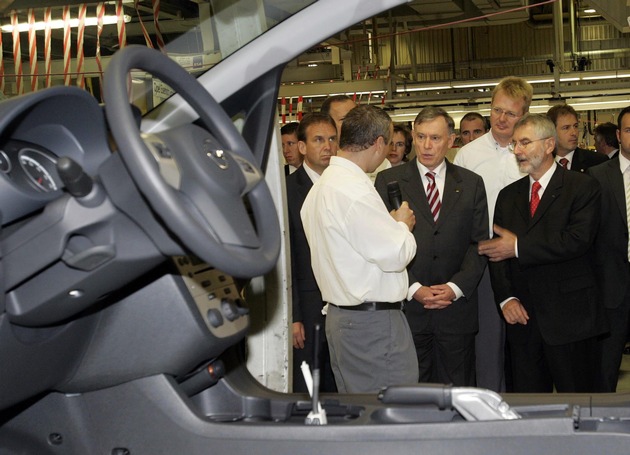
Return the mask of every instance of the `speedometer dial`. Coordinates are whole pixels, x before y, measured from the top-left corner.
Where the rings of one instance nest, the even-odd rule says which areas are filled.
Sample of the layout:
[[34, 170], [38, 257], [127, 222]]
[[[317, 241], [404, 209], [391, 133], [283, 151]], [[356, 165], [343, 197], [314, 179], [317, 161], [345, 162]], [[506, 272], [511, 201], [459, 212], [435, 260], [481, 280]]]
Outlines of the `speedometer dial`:
[[56, 191], [59, 187], [52, 173], [56, 164], [48, 157], [35, 150], [29, 149], [24, 149], [19, 156], [19, 162], [26, 175], [28, 180], [39, 190], [43, 192], [51, 192]]

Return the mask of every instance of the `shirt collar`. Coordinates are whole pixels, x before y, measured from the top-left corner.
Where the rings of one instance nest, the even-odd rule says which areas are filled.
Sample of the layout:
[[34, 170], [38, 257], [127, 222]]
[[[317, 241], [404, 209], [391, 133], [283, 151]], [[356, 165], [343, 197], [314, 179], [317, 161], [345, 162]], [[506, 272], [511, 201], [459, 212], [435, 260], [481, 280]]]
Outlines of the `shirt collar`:
[[[555, 161], [552, 164], [552, 165], [538, 181], [543, 189], [543, 190], [546, 189], [558, 165], [557, 165]], [[529, 179], [530, 183], [530, 189], [532, 185], [534, 181], [534, 180], [530, 175]]]
[[438, 178], [445, 179], [446, 167], [446, 160], [444, 160], [432, 171], [431, 171], [426, 167], [416, 158], [417, 166], [421, 175], [421, 176], [425, 176], [427, 172], [433, 172]]
[[339, 166], [344, 168], [358, 175], [363, 176], [366, 180], [372, 184], [370, 179], [368, 175], [356, 164], [348, 159], [340, 156], [332, 156], [330, 162], [329, 167], [334, 164], [335, 166]]
[[555, 160], [557, 162], [559, 162], [560, 159], [565, 158], [569, 161], [569, 164], [572, 164], [572, 159], [575, 152], [575, 150], [573, 150], [565, 155], [564, 157], [559, 157], [561, 156], [556, 155]]
[[626, 169], [630, 164], [630, 160], [627, 159], [622, 153], [618, 152], [618, 156], [620, 169], [622, 174], [624, 173]]
[[303, 164], [305, 171], [310, 179], [314, 183], [320, 178], [320, 174], [319, 174], [309, 167], [305, 160]]

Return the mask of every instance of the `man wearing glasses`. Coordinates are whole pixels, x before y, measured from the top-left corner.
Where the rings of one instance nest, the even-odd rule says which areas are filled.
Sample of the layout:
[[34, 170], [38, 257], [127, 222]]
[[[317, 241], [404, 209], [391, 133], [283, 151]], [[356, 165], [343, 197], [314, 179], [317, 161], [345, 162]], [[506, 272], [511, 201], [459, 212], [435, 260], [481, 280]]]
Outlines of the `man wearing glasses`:
[[[529, 110], [533, 94], [532, 86], [526, 80], [516, 77], [506, 77], [493, 89], [490, 117], [491, 128], [489, 132], [462, 147], [455, 157], [454, 164], [476, 172], [483, 178], [487, 197], [489, 216], [489, 225], [491, 226], [498, 192], [506, 185], [519, 179], [524, 175], [520, 173], [514, 156], [507, 147], [511, 142], [515, 123]], [[505, 391], [504, 362], [504, 324], [496, 309], [488, 272], [486, 270], [479, 286], [479, 330], [476, 340], [476, 357], [477, 385], [498, 392]]]
[[593, 393], [596, 336], [605, 330], [603, 307], [599, 300], [593, 266], [593, 247], [600, 214], [600, 186], [594, 179], [577, 172], [570, 172], [555, 162], [553, 154], [557, 142], [554, 123], [543, 114], [527, 114], [515, 124], [512, 146], [520, 171], [529, 175], [501, 189], [496, 202], [494, 221], [495, 238], [480, 242], [479, 253], [488, 256], [495, 298], [507, 323], [507, 340], [511, 364], [513, 391], [517, 393], [549, 393], [555, 390], [561, 393]]

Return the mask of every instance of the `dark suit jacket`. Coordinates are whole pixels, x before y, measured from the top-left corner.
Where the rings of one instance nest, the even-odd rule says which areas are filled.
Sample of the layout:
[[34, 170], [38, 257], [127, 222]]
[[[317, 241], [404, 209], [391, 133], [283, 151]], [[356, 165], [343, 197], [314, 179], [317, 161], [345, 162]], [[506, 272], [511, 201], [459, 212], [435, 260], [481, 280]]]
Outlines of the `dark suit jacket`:
[[[529, 175], [507, 186], [499, 193], [493, 222], [517, 234], [519, 257], [490, 264], [492, 284], [497, 304], [512, 296], [518, 298], [531, 317], [536, 318], [543, 339], [550, 345], [559, 345], [586, 339], [604, 332], [606, 325], [602, 306], [599, 300], [593, 266], [593, 246], [600, 215], [600, 186], [592, 177], [576, 172], [570, 172], [558, 165], [544, 193], [533, 219], [529, 214]], [[508, 326], [508, 340], [526, 342], [530, 327], [517, 324]]]
[[423, 285], [443, 284], [450, 281], [456, 284], [465, 295], [443, 310], [426, 310], [420, 305], [408, 305], [406, 309], [407, 315], [414, 318], [415, 323], [425, 324], [431, 322], [441, 330], [450, 333], [475, 333], [478, 329], [477, 301], [477, 287], [486, 265], [486, 258], [477, 253], [477, 242], [488, 238], [488, 213], [485, 189], [482, 178], [473, 172], [447, 162], [444, 192], [441, 196], [442, 205], [437, 223], [434, 223], [417, 165], [417, 160], [379, 172], [375, 182], [376, 188], [389, 210], [393, 209], [388, 200], [387, 183], [398, 180], [403, 200], [408, 202], [416, 217], [416, 223], [413, 232], [418, 246], [416, 256], [407, 267], [410, 283], [419, 282]]
[[577, 148], [574, 152], [572, 161], [570, 166], [570, 170], [574, 171], [585, 172], [589, 168], [605, 162], [609, 158], [599, 153], [579, 148]]
[[623, 301], [627, 289], [630, 284], [628, 280], [628, 237], [629, 233], [626, 215], [625, 191], [624, 187], [623, 176], [620, 170], [619, 159], [612, 158], [600, 165], [588, 169], [587, 173], [594, 177], [601, 185], [601, 211], [603, 215], [600, 221], [599, 229], [595, 243], [596, 258], [595, 263], [598, 280], [602, 284], [601, 289], [603, 301], [606, 308], [618, 308]]
[[[315, 322], [323, 323], [325, 318], [321, 315], [322, 303], [322, 298], [312, 271], [310, 249], [304, 231], [300, 215], [300, 211], [304, 201], [313, 184], [302, 165], [295, 172], [287, 176], [286, 182], [290, 237], [292, 282], [293, 322], [304, 322], [308, 332]], [[312, 338], [312, 333], [306, 333], [307, 340]]]

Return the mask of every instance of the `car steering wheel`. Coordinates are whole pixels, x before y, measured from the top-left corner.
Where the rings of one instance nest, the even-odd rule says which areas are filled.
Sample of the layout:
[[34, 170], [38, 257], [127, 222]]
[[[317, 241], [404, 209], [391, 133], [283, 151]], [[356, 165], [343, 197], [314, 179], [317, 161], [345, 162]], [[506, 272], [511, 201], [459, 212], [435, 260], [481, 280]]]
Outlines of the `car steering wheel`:
[[[247, 278], [265, 274], [275, 266], [280, 250], [280, 228], [276, 209], [268, 187], [249, 147], [224, 110], [194, 77], [172, 60], [158, 51], [142, 46], [129, 46], [114, 54], [104, 76], [105, 107], [107, 119], [123, 160], [138, 188], [161, 219], [183, 244], [205, 262], [233, 276]], [[196, 112], [205, 128], [191, 124], [152, 134], [141, 134], [134, 117], [127, 93], [129, 73], [132, 69], [143, 70], [157, 77], [178, 93]], [[245, 195], [253, 213], [253, 221], [244, 200]]]

